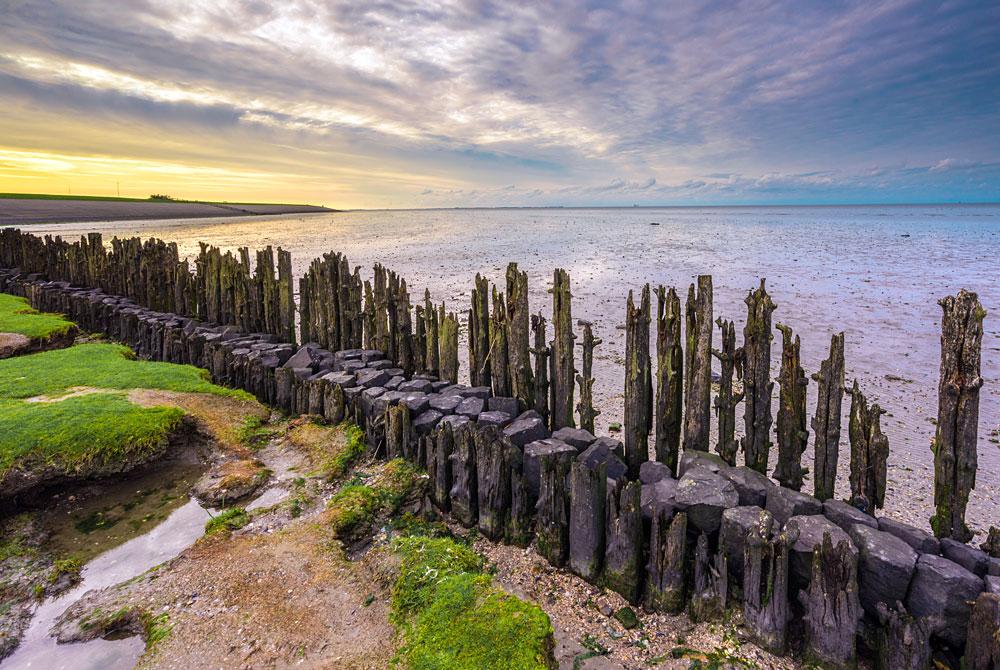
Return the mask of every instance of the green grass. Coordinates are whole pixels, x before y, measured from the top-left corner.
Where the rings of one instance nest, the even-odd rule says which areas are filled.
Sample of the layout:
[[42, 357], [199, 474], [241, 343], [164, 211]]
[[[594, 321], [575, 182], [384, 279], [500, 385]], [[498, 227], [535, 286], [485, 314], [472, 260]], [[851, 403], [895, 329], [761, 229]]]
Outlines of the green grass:
[[552, 668], [553, 630], [548, 616], [538, 607], [508, 594], [493, 585], [490, 576], [483, 573], [481, 558], [470, 549], [449, 538], [405, 537], [394, 540], [392, 548], [401, 557], [401, 570], [393, 588], [391, 619], [402, 632], [404, 643], [394, 660], [396, 666], [417, 670], [540, 670]]
[[251, 518], [249, 514], [244, 508], [236, 507], [226, 509], [213, 517], [205, 524], [205, 534], [210, 535], [237, 530], [245, 526], [250, 522]]
[[395, 459], [386, 464], [379, 476], [371, 484], [359, 484], [351, 483], [345, 486], [332, 497], [328, 504], [330, 524], [335, 533], [342, 536], [365, 526], [381, 514], [391, 515], [397, 511], [402, 503], [418, 484], [422, 475], [416, 468], [401, 459]]
[[0, 333], [16, 333], [31, 338], [44, 338], [65, 333], [74, 327], [73, 323], [56, 314], [42, 313], [31, 308], [26, 299], [6, 294], [0, 293]]
[[106, 196], [68, 195], [54, 194], [13, 193], [0, 193], [0, 200], [11, 199], [91, 201], [132, 202], [159, 203], [191, 203], [217, 205], [252, 205], [305, 206], [297, 203], [244, 202], [190, 200], [175, 198], [137, 198]]
[[321, 464], [320, 471], [325, 478], [331, 481], [339, 478], [346, 474], [348, 469], [365, 450], [364, 432], [356, 425], [344, 422], [339, 426], [343, 432], [345, 441], [343, 446]]

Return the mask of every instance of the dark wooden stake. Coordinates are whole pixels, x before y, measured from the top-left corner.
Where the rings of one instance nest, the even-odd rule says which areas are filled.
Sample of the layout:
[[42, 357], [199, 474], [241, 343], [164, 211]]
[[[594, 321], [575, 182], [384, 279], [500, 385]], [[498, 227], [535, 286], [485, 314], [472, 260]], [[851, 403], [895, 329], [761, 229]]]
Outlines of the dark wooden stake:
[[778, 655], [784, 654], [786, 646], [786, 635], [789, 618], [788, 583], [788, 552], [795, 539], [784, 533], [778, 534], [773, 530], [773, 518], [763, 517], [757, 525], [752, 526], [747, 536], [744, 557], [744, 621], [754, 638], [761, 647]]
[[656, 459], [667, 465], [672, 474], [676, 474], [679, 455], [679, 448], [682, 429], [683, 387], [683, 353], [681, 341], [681, 320], [680, 301], [674, 289], [665, 290], [661, 285], [657, 291], [658, 299], [657, 322], [657, 372], [655, 445]]
[[711, 275], [699, 275], [697, 282], [697, 294], [694, 283], [690, 285], [686, 307], [686, 352], [685, 367], [687, 371], [685, 394], [684, 450], [707, 451], [709, 447], [711, 398], [711, 351], [713, 325], [712, 280]]
[[571, 464], [570, 490], [569, 568], [576, 574], [593, 583], [600, 577], [603, 566], [605, 550], [606, 522], [607, 470], [606, 463], [600, 463], [596, 468], [590, 468], [583, 461], [575, 460]]
[[770, 376], [772, 329], [771, 323], [772, 313], [777, 308], [765, 290], [765, 282], [762, 278], [759, 289], [749, 292], [745, 301], [748, 307], [747, 323], [744, 328], [744, 343], [742, 347], [744, 393], [745, 397], [744, 417], [745, 433], [742, 442], [746, 466], [766, 475], [771, 446], [770, 433], [772, 422], [771, 404], [773, 385]]
[[629, 479], [638, 479], [640, 465], [648, 459], [648, 438], [652, 423], [652, 403], [651, 370], [649, 342], [650, 308], [650, 293], [648, 283], [643, 289], [639, 309], [634, 306], [632, 290], [627, 298], [626, 329], [625, 391], [625, 437], [624, 442], [626, 462]]
[[808, 442], [806, 407], [807, 378], [800, 364], [800, 340], [787, 325], [778, 323], [777, 327], [782, 333], [782, 361], [779, 376], [779, 406], [777, 418], [778, 462], [773, 476], [781, 485], [796, 491], [801, 490], [804, 475], [808, 473], [808, 469], [803, 468], [801, 460]]
[[980, 593], [973, 605], [969, 621], [966, 648], [966, 653], [962, 667], [966, 670], [995, 670], [1000, 667], [1000, 595], [989, 593]]
[[686, 597], [686, 574], [685, 559], [687, 543], [687, 516], [685, 512], [679, 512], [671, 519], [671, 509], [655, 508], [651, 525], [649, 556], [647, 570], [646, 605], [648, 609], [676, 614], [683, 611]]
[[459, 523], [468, 528], [476, 525], [478, 518], [478, 501], [476, 452], [474, 434], [475, 429], [469, 423], [454, 429], [454, 450], [452, 456], [452, 487], [449, 495], [452, 514]]
[[553, 373], [550, 381], [552, 388], [551, 424], [554, 431], [564, 427], [574, 427], [575, 423], [573, 418], [574, 404], [573, 400], [575, 375], [574, 360], [574, 339], [571, 309], [571, 298], [570, 279], [566, 270], [556, 269], [554, 273], [554, 281], [552, 290], [553, 300], [553, 316], [554, 338], [552, 345], [552, 362]]
[[440, 370], [439, 375], [442, 380], [457, 384], [458, 380], [459, 366], [458, 343], [458, 319], [454, 312], [445, 314], [445, 306], [443, 302], [439, 308], [438, 318], [439, 324], [440, 356]]
[[888, 609], [884, 603], [878, 603], [877, 608], [878, 617], [881, 624], [876, 631], [876, 649], [875, 664], [876, 670], [925, 670], [930, 667], [931, 653], [930, 637], [932, 629], [931, 621], [926, 617], [916, 618], [909, 615], [901, 603], [897, 603], [896, 609]]
[[886, 465], [889, 449], [888, 439], [881, 431], [880, 418], [884, 411], [876, 402], [870, 408], [855, 379], [851, 392], [852, 397], [849, 427], [849, 437], [851, 449], [850, 477], [852, 504], [870, 514], [883, 507], [886, 483], [887, 465]]
[[478, 430], [475, 437], [475, 444], [477, 460], [477, 482], [479, 515], [478, 524], [479, 531], [488, 538], [494, 541], [502, 539], [506, 526], [510, 505], [510, 472], [505, 455], [504, 442], [501, 438], [499, 429], [495, 426], [487, 426]]
[[512, 390], [508, 354], [507, 329], [506, 321], [507, 317], [504, 294], [498, 291], [494, 285], [492, 293], [493, 297], [493, 310], [490, 327], [490, 347], [488, 357], [491, 370], [494, 396], [503, 397], [510, 397]]
[[529, 342], [529, 323], [528, 288], [527, 273], [518, 271], [517, 263], [509, 263], [506, 275], [507, 301], [508, 355], [513, 396], [518, 400], [519, 410], [524, 411], [532, 407], [534, 403], [533, 380]]
[[641, 507], [641, 482], [637, 481], [619, 482], [607, 491], [606, 524], [606, 544], [604, 562], [603, 582], [606, 587], [620, 594], [632, 604], [638, 603], [642, 585], [643, 529]]
[[808, 590], [799, 593], [805, 612], [804, 619], [806, 631], [805, 657], [821, 667], [846, 670], [856, 667], [856, 645], [857, 625], [862, 613], [858, 594], [857, 561], [849, 541], [843, 539], [834, 547], [829, 533], [824, 533], [823, 541], [815, 547], [812, 559], [812, 575]]
[[531, 317], [534, 346], [531, 351], [534, 356], [534, 408], [544, 420], [545, 426], [549, 426], [549, 396], [550, 390], [549, 371], [551, 351], [547, 343], [546, 326], [546, 320], [540, 313]]
[[580, 428], [595, 433], [595, 417], [601, 413], [593, 406], [593, 356], [594, 348], [602, 343], [601, 339], [593, 337], [592, 323], [578, 319], [578, 325], [583, 328], [582, 351], [582, 374], [577, 374], [576, 378], [580, 394], [580, 399], [576, 407], [580, 420]]
[[440, 365], [440, 325], [437, 310], [431, 300], [429, 289], [425, 289], [423, 313], [425, 321], [424, 329], [425, 333], [425, 368], [429, 375], [439, 375]]
[[829, 357], [821, 363], [820, 370], [812, 376], [818, 386], [817, 408], [812, 423], [814, 435], [814, 496], [821, 501], [834, 498], [840, 442], [842, 401], [844, 389], [844, 332], [832, 335]]
[[492, 382], [490, 362], [488, 358], [490, 345], [489, 281], [477, 273], [475, 280], [475, 286], [472, 291], [471, 306], [469, 314], [469, 351], [470, 381], [473, 386], [491, 386]]
[[[720, 457], [731, 466], [735, 466], [738, 447], [735, 437], [736, 407], [744, 397], [742, 393], [735, 393], [733, 389], [734, 373], [741, 358], [737, 353], [734, 323], [720, 318], [715, 321], [721, 331], [722, 350], [713, 349], [712, 353], [721, 363], [720, 389], [714, 403], [718, 425], [718, 439], [716, 450]], [[743, 371], [739, 369], [740, 377]]]
[[691, 619], [696, 622], [700, 622], [721, 619], [726, 611], [728, 592], [728, 564], [725, 552], [718, 551], [713, 560], [709, 550], [707, 534], [701, 533], [698, 538], [695, 552], [693, 589], [688, 612]]
[[540, 475], [539, 496], [537, 503], [536, 551], [552, 565], [559, 567], [565, 564], [569, 551], [569, 539], [570, 499], [568, 485], [568, 476], [573, 460], [570, 452], [564, 451], [539, 455], [538, 462]]

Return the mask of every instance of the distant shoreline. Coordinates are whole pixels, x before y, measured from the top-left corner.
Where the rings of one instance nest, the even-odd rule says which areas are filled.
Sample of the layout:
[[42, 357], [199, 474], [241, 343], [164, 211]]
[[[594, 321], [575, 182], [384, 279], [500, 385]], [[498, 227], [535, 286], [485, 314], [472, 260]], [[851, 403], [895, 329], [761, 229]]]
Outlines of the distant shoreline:
[[87, 198], [26, 196], [21, 198], [16, 194], [0, 194], [0, 226], [21, 225], [44, 223], [64, 223], [195, 218], [236, 217], [334, 212], [338, 210], [309, 205], [277, 204], [218, 203], [190, 201]]

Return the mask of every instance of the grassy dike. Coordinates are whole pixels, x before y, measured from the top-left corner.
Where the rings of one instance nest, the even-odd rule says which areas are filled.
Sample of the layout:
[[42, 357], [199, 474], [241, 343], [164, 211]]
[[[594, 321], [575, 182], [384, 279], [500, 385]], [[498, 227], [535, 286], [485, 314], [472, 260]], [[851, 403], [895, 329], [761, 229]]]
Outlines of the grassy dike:
[[42, 313], [30, 307], [26, 299], [0, 292], [0, 333], [11, 333], [25, 336], [30, 339], [47, 339], [54, 336], [63, 335], [75, 328], [74, 324], [57, 314]]

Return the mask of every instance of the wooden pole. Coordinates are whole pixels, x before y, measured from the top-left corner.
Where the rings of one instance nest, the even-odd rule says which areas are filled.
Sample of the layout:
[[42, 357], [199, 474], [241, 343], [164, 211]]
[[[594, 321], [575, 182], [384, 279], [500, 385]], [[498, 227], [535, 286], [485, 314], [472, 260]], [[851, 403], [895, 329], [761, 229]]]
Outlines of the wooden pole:
[[574, 363], [574, 339], [571, 309], [571, 298], [570, 279], [568, 273], [562, 269], [555, 269], [552, 293], [553, 297], [553, 316], [554, 338], [552, 345], [553, 374], [551, 379], [552, 393], [551, 421], [553, 430], [565, 427], [575, 427], [573, 416], [574, 404], [573, 400], [575, 372]]
[[694, 283], [690, 285], [686, 309], [686, 368], [688, 373], [686, 379], [686, 410], [684, 420], [684, 450], [708, 451], [710, 430], [711, 386], [711, 349], [713, 325], [712, 280], [711, 275], [700, 275], [697, 281], [697, 294]]
[[681, 342], [681, 320], [680, 301], [674, 289], [665, 290], [661, 285], [657, 291], [658, 299], [657, 322], [657, 373], [655, 445], [656, 459], [668, 466], [672, 474], [676, 474], [679, 455], [679, 448], [682, 429], [683, 389], [683, 352]]
[[[592, 323], [578, 319], [578, 325], [583, 328], [582, 352], [582, 374], [577, 374], [576, 378], [580, 393], [580, 399], [576, 407], [580, 420], [580, 428], [595, 433], [595, 417], [601, 413], [594, 408], [593, 401], [593, 354], [595, 347], [602, 343], [601, 339], [593, 337]], [[545, 382], [547, 387], [547, 370], [545, 376]]]
[[742, 349], [745, 404], [744, 413], [745, 434], [742, 443], [746, 466], [766, 475], [771, 445], [770, 430], [772, 422], [771, 403], [773, 384], [770, 378], [770, 353], [772, 336], [771, 317], [776, 307], [765, 289], [765, 282], [762, 278], [759, 289], [749, 292], [745, 301], [748, 307], [747, 323], [744, 328], [744, 343]]
[[517, 263], [509, 263], [506, 275], [507, 301], [508, 355], [513, 396], [517, 399], [521, 412], [530, 408], [534, 405], [533, 379], [529, 343], [529, 317], [527, 273], [518, 271]]
[[492, 386], [491, 368], [489, 358], [490, 339], [489, 284], [488, 280], [477, 273], [471, 299], [472, 304], [469, 314], [469, 351], [470, 381], [473, 386]]
[[808, 441], [806, 410], [806, 393], [808, 381], [800, 364], [800, 340], [787, 325], [778, 323], [777, 327], [782, 333], [782, 360], [779, 378], [779, 408], [777, 417], [778, 463], [774, 473], [775, 478], [781, 485], [796, 491], [801, 490], [804, 475], [809, 471], [802, 467], [801, 458], [806, 448]]
[[648, 459], [648, 437], [651, 427], [652, 401], [650, 352], [649, 348], [650, 294], [648, 283], [643, 289], [639, 309], [634, 306], [632, 290], [628, 294], [626, 317], [626, 349], [625, 372], [625, 438], [624, 442], [626, 462], [629, 479], [638, 479], [640, 465]]
[[542, 418], [545, 425], [549, 426], [549, 399], [550, 389], [549, 372], [551, 351], [547, 343], [546, 326], [546, 320], [540, 313], [531, 317], [531, 325], [533, 333], [533, 344], [532, 353], [534, 357], [534, 408]]
[[844, 332], [832, 335], [829, 357], [821, 363], [819, 372], [812, 376], [818, 386], [817, 408], [812, 423], [814, 437], [814, 496], [821, 501], [834, 498], [839, 452], [839, 445], [841, 430], [841, 416], [844, 387]]
[[869, 406], [855, 379], [851, 392], [852, 400], [850, 413], [849, 436], [851, 449], [850, 478], [852, 504], [869, 514], [874, 515], [875, 509], [883, 507], [886, 484], [887, 467], [886, 463], [889, 451], [888, 438], [881, 432], [880, 417], [885, 411], [876, 403]]
[[733, 377], [738, 363], [742, 377], [741, 360], [736, 348], [735, 329], [733, 322], [719, 318], [716, 322], [721, 331], [722, 350], [713, 349], [712, 353], [721, 363], [720, 390], [714, 402], [718, 425], [718, 439], [716, 450], [720, 457], [731, 466], [735, 466], [738, 446], [735, 437], [736, 407], [743, 398], [743, 393], [735, 393], [733, 389]]

